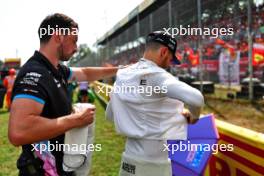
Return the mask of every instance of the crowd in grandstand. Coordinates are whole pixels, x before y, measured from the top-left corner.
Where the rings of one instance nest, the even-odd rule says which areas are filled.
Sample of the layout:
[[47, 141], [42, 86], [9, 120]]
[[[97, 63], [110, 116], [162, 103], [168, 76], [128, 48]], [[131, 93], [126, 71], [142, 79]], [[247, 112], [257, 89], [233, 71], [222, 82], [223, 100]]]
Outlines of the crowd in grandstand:
[[[230, 36], [223, 36], [219, 35], [216, 39], [209, 36], [201, 36], [202, 50], [202, 57], [204, 61], [211, 60], [218, 61], [220, 53], [225, 49], [229, 51], [231, 56], [234, 56], [237, 51], [239, 51], [241, 60], [240, 64], [242, 64], [241, 68], [246, 67], [243, 69], [247, 70], [248, 60], [248, 36], [247, 29], [248, 25], [247, 12], [247, 8], [240, 7], [236, 9], [232, 8], [226, 8], [221, 10], [218, 13], [212, 12], [211, 13], [218, 15], [210, 15], [210, 12], [209, 12], [205, 10], [203, 14], [209, 13], [202, 18], [202, 26], [212, 28], [233, 28], [234, 35]], [[253, 48], [253, 57], [252, 55], [254, 69], [263, 72], [258, 75], [261, 78], [263, 74], [264, 58], [264, 4], [258, 6], [254, 6], [252, 10], [252, 30], [253, 38], [252, 36]], [[185, 68], [195, 67], [199, 64], [198, 41], [199, 36], [192, 35], [184, 36], [177, 37], [178, 43], [178, 49], [176, 54], [178, 58], [182, 61], [182, 66]], [[142, 55], [144, 48], [144, 44], [141, 44], [139, 47], [130, 49], [119, 53], [108, 58], [105, 62], [112, 65], [124, 65], [136, 62]], [[197, 22], [189, 25], [193, 27], [197, 27]], [[246, 72], [244, 71], [242, 77], [248, 76]]]

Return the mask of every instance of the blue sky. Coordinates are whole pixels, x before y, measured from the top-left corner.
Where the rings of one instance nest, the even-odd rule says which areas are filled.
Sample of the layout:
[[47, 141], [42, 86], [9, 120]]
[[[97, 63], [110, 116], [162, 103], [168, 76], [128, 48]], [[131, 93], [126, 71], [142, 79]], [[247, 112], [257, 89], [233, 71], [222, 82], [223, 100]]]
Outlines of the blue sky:
[[39, 48], [39, 41], [37, 33], [37, 30], [41, 21], [48, 15], [56, 12], [63, 13], [71, 17], [78, 22], [80, 28], [78, 44], [86, 43], [91, 47], [97, 39], [95, 38], [100, 38], [103, 34], [111, 28], [120, 20], [124, 17], [139, 4], [144, 0], [88, 0], [47, 0], [43, 1], [37, 0], [6, 0], [0, 2], [0, 59], [16, 57], [17, 56], [22, 58], [22, 64], [33, 54], [33, 52]]

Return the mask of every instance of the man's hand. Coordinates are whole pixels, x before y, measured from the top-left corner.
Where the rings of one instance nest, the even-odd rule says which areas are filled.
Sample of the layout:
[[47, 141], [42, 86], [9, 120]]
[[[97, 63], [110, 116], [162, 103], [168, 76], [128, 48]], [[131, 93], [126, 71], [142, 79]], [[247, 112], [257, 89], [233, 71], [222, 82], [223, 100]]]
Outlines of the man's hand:
[[182, 112], [182, 114], [186, 119], [188, 123], [189, 124], [194, 124], [200, 119], [195, 119], [192, 115], [189, 110], [184, 108]]
[[95, 108], [88, 108], [84, 110], [81, 110], [77, 108], [74, 108], [74, 114], [78, 116], [72, 116], [75, 118], [77, 127], [79, 127], [91, 124], [93, 121], [94, 120]]

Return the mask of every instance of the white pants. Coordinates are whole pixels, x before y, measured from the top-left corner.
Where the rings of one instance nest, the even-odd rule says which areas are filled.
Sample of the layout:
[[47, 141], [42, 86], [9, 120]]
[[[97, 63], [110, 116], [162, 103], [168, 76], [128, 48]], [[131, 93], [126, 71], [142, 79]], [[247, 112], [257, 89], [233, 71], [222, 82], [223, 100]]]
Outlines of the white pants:
[[171, 167], [171, 163], [169, 159], [168, 158], [168, 153], [167, 151], [163, 151], [164, 149], [164, 145], [167, 141], [156, 140], [152, 140], [136, 139], [128, 138], [126, 143], [126, 147], [125, 151], [122, 156], [122, 159], [120, 169], [119, 176], [171, 176], [172, 174]]

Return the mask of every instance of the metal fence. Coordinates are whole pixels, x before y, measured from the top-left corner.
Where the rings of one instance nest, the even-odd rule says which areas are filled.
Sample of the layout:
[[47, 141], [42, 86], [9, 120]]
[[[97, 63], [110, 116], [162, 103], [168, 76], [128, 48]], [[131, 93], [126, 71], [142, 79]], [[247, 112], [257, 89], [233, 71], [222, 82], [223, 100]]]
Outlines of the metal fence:
[[[183, 27], [186, 28], [210, 28], [212, 33], [213, 28], [233, 28], [233, 35], [220, 35], [216, 36], [201, 34], [203, 35], [177, 35], [178, 47], [177, 56], [182, 60], [182, 65], [176, 69], [178, 73], [186, 73], [194, 75], [197, 79], [204, 80], [209, 80], [215, 82], [220, 82], [227, 78], [229, 83], [236, 82], [233, 78], [235, 70], [233, 66], [236, 58], [239, 58], [238, 63], [238, 81], [248, 76], [263, 79], [263, 72], [264, 58], [260, 54], [258, 63], [255, 62], [253, 53], [255, 44], [259, 44], [264, 46], [264, 0], [187, 0], [183, 1], [179, 0], [160, 0], [154, 2], [146, 9], [139, 13], [136, 8], [130, 15], [136, 15], [129, 22], [110, 35], [105, 38], [105, 42], [99, 43], [98, 48], [98, 56], [96, 64], [110, 64], [115, 65], [132, 63], [137, 61], [143, 54], [146, 35], [152, 31]], [[229, 51], [229, 59], [225, 67], [220, 60]], [[222, 68], [223, 75], [220, 74]]]

